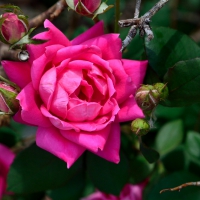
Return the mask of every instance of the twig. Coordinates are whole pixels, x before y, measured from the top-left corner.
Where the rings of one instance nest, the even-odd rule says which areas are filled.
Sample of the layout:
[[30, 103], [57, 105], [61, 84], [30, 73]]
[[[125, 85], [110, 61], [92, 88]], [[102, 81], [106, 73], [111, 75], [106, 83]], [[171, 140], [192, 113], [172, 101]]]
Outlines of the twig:
[[132, 26], [129, 31], [128, 34], [122, 44], [121, 52], [122, 51], [125, 49], [135, 36], [137, 32], [137, 29], [139, 29], [139, 33], [142, 38], [145, 34], [146, 33], [149, 40], [153, 39], [154, 36], [149, 23], [150, 23], [150, 18], [160, 10], [169, 0], [161, 0], [157, 3], [146, 13], [141, 17], [139, 18], [138, 19], [140, 6], [141, 4], [141, 0], [137, 0], [136, 5], [134, 16], [134, 18], [132, 19], [120, 20], [118, 23], [120, 27], [127, 27]]
[[52, 21], [55, 17], [58, 17], [63, 10], [67, 7], [67, 4], [65, 0], [59, 0], [58, 2], [51, 7], [46, 11], [37, 16], [29, 21], [29, 26], [30, 28], [39, 26], [40, 25], [44, 22], [45, 19], [48, 19]]
[[179, 191], [183, 188], [189, 186], [200, 186], [200, 181], [196, 182], [191, 182], [185, 183], [179, 186], [172, 188], [164, 189], [160, 191], [160, 194], [167, 191], [177, 191], [178, 190]]
[[134, 18], [138, 18], [139, 17], [140, 7], [141, 4], [141, 0], [137, 0], [136, 3], [135, 11], [134, 16]]

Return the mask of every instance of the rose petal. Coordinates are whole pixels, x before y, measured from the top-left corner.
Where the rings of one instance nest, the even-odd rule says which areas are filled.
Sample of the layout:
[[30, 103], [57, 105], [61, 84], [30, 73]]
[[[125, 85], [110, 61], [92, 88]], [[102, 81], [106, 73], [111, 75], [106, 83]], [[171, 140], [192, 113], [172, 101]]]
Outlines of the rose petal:
[[122, 55], [121, 51], [120, 50], [122, 46], [121, 39], [120, 39], [118, 34], [105, 34], [107, 35], [102, 35], [99, 37], [93, 38], [86, 41], [81, 44], [86, 45], [94, 45], [100, 48], [102, 52], [102, 58], [106, 60], [115, 59], [121, 59]]
[[5, 180], [4, 178], [0, 176], [0, 199], [1, 199], [6, 189], [6, 185]]
[[45, 47], [56, 44], [59, 45], [59, 44], [65, 46], [69, 46], [70, 44], [70, 42], [64, 34], [58, 29], [48, 20], [46, 19], [44, 22], [44, 27], [49, 29], [48, 31], [37, 34], [37, 35], [33, 37], [37, 39], [47, 40], [48, 41], [44, 43], [39, 45], [28, 45], [27, 49], [30, 54], [30, 58], [29, 60], [31, 63], [36, 59], [42, 55], [45, 51]]
[[51, 105], [50, 109], [51, 113], [58, 117], [62, 118], [60, 119], [65, 119], [67, 115], [67, 106], [69, 99], [69, 97], [65, 90], [64, 90], [62, 86], [59, 85], [61, 84], [57, 84], [57, 85], [54, 92]]
[[21, 108], [22, 109], [21, 114], [22, 120], [30, 124], [43, 127], [47, 127], [52, 126], [48, 119], [42, 114], [37, 104], [38, 100], [38, 97], [31, 83], [30, 83], [18, 94], [17, 98], [20, 102]]
[[50, 108], [52, 99], [56, 85], [57, 77], [56, 71], [55, 67], [53, 67], [49, 69], [42, 77], [40, 81], [39, 89], [40, 97], [42, 98], [43, 102], [46, 106], [49, 111]]
[[[14, 159], [15, 155], [11, 150], [4, 145], [0, 144], [0, 153], [1, 151], [0, 160], [0, 165], [2, 165], [5, 167], [0, 169], [2, 170], [3, 169], [7, 170], [5, 171], [7, 172], [10, 166]], [[2, 174], [3, 174], [3, 173], [1, 170]]]
[[49, 112], [46, 108], [46, 107], [42, 105], [40, 109], [41, 109], [42, 114], [48, 118], [49, 118], [50, 122], [57, 128], [61, 130], [69, 130], [73, 129], [77, 132], [81, 131], [80, 130], [80, 129], [70, 123], [64, 121], [55, 116], [50, 113]]
[[[58, 51], [56, 56], [54, 60], [53, 58], [53, 63], [56, 64], [60, 63], [61, 62], [66, 59], [70, 58], [72, 60], [89, 60], [84, 56], [82, 55], [89, 54], [89, 55], [93, 54], [98, 55], [96, 56], [101, 57], [102, 53], [100, 49], [97, 47], [93, 45], [92, 46], [84, 45], [74, 45], [76, 46], [72, 46], [64, 48], [63, 48]], [[80, 56], [84, 58], [82, 59], [80, 59]]]
[[87, 103], [87, 102], [75, 106], [68, 110], [67, 115], [67, 119], [71, 122], [78, 122], [91, 121], [95, 119], [97, 117], [102, 106], [97, 103], [93, 102]]
[[100, 36], [104, 34], [104, 26], [103, 21], [101, 21], [97, 23], [92, 27], [83, 33], [81, 34], [70, 42], [72, 43], [70, 44], [75, 45], [80, 44], [92, 38], [94, 38]]
[[38, 90], [39, 88], [39, 84], [42, 76], [45, 70], [48, 66], [47, 66], [48, 64], [53, 58], [56, 54], [59, 49], [63, 48], [63, 46], [61, 45], [52, 45], [45, 48], [45, 53], [37, 59], [33, 61], [33, 63], [31, 69], [31, 76], [33, 85], [35, 90]]
[[63, 136], [64, 137], [68, 140], [73, 142], [84, 147], [85, 148], [92, 151], [96, 152], [99, 150], [97, 149], [103, 150], [109, 134], [110, 134], [111, 125], [108, 125], [105, 129], [98, 131], [90, 132], [92, 133], [82, 131], [78, 132], [78, 133], [72, 130], [64, 131], [60, 131]]
[[69, 96], [76, 91], [79, 86], [80, 86], [81, 82], [81, 81], [83, 78], [82, 70], [78, 70], [74, 69], [73, 70], [69, 69], [67, 70], [60, 75], [62, 76], [60, 76], [58, 81], [59, 83], [68, 94]]
[[[119, 104], [120, 104], [126, 100], [131, 94], [134, 94], [136, 87], [131, 77], [127, 75], [128, 74], [124, 71], [124, 67], [122, 66], [122, 62], [119, 60], [109, 60], [110, 67], [112, 68], [116, 83], [115, 84], [116, 94], [116, 98]], [[133, 66], [132, 66], [133, 68], [135, 67]], [[135, 75], [136, 77], [136, 74]]]
[[120, 105], [120, 111], [118, 113], [117, 120], [120, 122], [130, 121], [135, 119], [138, 118], [143, 118], [145, 117], [141, 109], [137, 104], [134, 97], [132, 96], [130, 97], [126, 100], [126, 101], [121, 104]]
[[148, 65], [148, 61], [136, 61], [132, 60], [122, 59], [122, 62], [125, 70], [128, 75], [131, 76], [131, 77], [137, 88], [140, 87], [143, 82], [144, 76], [145, 78], [146, 70]]
[[16, 84], [21, 88], [25, 87], [31, 80], [30, 73], [30, 67], [28, 62], [21, 62], [5, 61], [1, 61], [2, 65], [6, 73], [10, 80]]
[[103, 150], [101, 151], [100, 149], [96, 154], [94, 151], [94, 153], [103, 158], [111, 162], [118, 163], [119, 163], [120, 159], [119, 155], [120, 145], [120, 127], [119, 123], [112, 123], [110, 133], [105, 146]]
[[67, 167], [70, 168], [70, 167], [82, 154], [85, 150], [85, 148], [70, 141], [64, 138], [60, 133], [58, 129], [52, 127], [50, 128], [45, 128], [39, 127], [36, 136], [36, 144], [43, 149], [53, 154], [67, 163]]

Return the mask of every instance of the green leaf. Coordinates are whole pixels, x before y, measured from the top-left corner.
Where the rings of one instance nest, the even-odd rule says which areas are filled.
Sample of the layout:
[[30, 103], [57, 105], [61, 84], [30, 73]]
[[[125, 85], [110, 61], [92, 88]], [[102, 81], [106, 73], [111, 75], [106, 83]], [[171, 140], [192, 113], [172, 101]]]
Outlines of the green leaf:
[[162, 78], [169, 68], [175, 65], [175, 63], [179, 62], [179, 61], [192, 59], [198, 57], [200, 54], [200, 49], [197, 44], [186, 35], [182, 33], [172, 29], [163, 27], [160, 27], [153, 30], [154, 34], [154, 39], [150, 41], [149, 42], [146, 38], [145, 42], [146, 52], [149, 62], [150, 66], [156, 71], [160, 78]]
[[149, 163], [153, 163], [157, 161], [159, 158], [160, 157], [158, 152], [155, 150], [146, 146], [144, 143], [142, 143], [141, 139], [140, 141], [140, 150], [143, 155]]
[[81, 171], [81, 173], [79, 173], [68, 182], [68, 184], [61, 188], [56, 189], [54, 190], [48, 191], [48, 195], [49, 195], [51, 199], [56, 200], [67, 200], [67, 199], [71, 200], [75, 200], [80, 199], [81, 196], [85, 185], [84, 175]]
[[186, 147], [186, 151], [191, 155], [197, 158], [198, 159], [200, 159], [200, 134], [196, 132], [192, 131], [189, 131], [187, 134], [185, 146]]
[[167, 123], [160, 129], [156, 138], [156, 146], [160, 154], [162, 155], [167, 153], [174, 149], [182, 142], [183, 138], [183, 124], [182, 120], [177, 120]]
[[168, 70], [164, 77], [164, 81], [168, 83], [167, 85], [169, 90], [169, 96], [166, 102], [164, 102], [166, 105], [171, 106], [184, 106], [199, 102], [200, 102], [200, 92], [199, 88], [200, 76], [200, 58], [195, 58], [197, 59], [193, 59], [185, 61], [178, 62], [177, 64]]
[[162, 162], [164, 165], [165, 169], [169, 172], [173, 172], [181, 170], [184, 170], [186, 165], [186, 160], [185, 149], [185, 145], [180, 145], [172, 151], [167, 154], [163, 157]]
[[80, 159], [69, 169], [67, 169], [66, 163], [49, 153], [41, 149], [34, 144], [29, 147], [17, 155], [10, 169], [8, 176], [8, 190], [17, 193], [32, 193], [42, 191], [44, 190], [57, 188], [66, 185], [74, 175], [80, 171], [82, 166], [82, 163]]
[[149, 176], [153, 169], [154, 165], [155, 164], [149, 164], [144, 157], [145, 156], [139, 155], [131, 159], [130, 164], [131, 170], [130, 174], [131, 172], [131, 182], [133, 183], [137, 183], [141, 182]]
[[161, 194], [160, 193], [160, 192], [162, 189], [171, 188], [178, 186], [187, 182], [194, 181], [199, 181], [200, 179], [200, 177], [186, 171], [180, 171], [171, 174], [162, 179], [151, 189], [149, 194], [146, 196], [145, 200], [184, 200], [193, 199], [191, 200], [199, 199], [200, 195], [200, 191], [199, 187], [195, 186], [190, 186], [182, 189], [180, 192], [176, 191], [173, 192], [167, 191]]
[[113, 194], [118, 196], [123, 187], [127, 182], [129, 177], [129, 168], [128, 161], [123, 153], [120, 154], [120, 160], [119, 164], [115, 164], [111, 162], [109, 162], [91, 153], [88, 153], [87, 158], [88, 172], [92, 181], [96, 188], [106, 193]]

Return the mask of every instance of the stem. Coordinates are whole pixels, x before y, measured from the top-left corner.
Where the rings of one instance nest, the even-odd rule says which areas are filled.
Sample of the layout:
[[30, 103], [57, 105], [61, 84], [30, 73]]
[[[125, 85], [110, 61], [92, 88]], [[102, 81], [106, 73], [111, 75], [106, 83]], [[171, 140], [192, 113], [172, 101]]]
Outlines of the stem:
[[119, 28], [118, 23], [120, 16], [120, 0], [115, 0], [115, 28], [114, 32], [117, 33], [119, 33]]
[[153, 6], [145, 15], [142, 16], [145, 18], [149, 18], [149, 19], [161, 9], [169, 0], [161, 0]]
[[44, 22], [45, 19], [48, 19], [52, 21], [54, 18], [58, 17], [63, 10], [68, 6], [65, 0], [60, 0], [56, 3], [46, 11], [37, 16], [29, 21], [29, 28], [36, 27], [40, 25]]
[[140, 10], [141, 0], [137, 0], [135, 9], [134, 18], [138, 18], [139, 16]]
[[172, 188], [164, 189], [160, 191], [160, 194], [167, 191], [177, 191], [178, 190], [179, 191], [183, 188], [189, 186], [200, 186], [200, 181], [196, 182], [191, 182], [185, 183], [179, 186]]

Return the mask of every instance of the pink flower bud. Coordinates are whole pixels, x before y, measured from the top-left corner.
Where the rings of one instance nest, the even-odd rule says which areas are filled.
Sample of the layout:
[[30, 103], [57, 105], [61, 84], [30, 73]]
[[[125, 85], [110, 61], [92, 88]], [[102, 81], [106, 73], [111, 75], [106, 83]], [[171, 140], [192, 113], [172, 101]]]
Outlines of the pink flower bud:
[[99, 7], [101, 3], [101, 0], [66, 0], [66, 1], [70, 8], [74, 10], [78, 13], [82, 15], [92, 15]]
[[26, 19], [25, 16], [21, 15], [19, 15], [19, 16], [13, 13], [9, 12], [7, 13], [5, 13], [1, 16], [0, 21], [1, 26], [0, 27], [0, 38], [2, 42], [9, 44], [13, 44], [20, 40], [28, 31], [28, 27], [27, 26], [28, 24]]
[[3, 112], [8, 113], [12, 113], [18, 110], [19, 106], [18, 100], [16, 98], [17, 94], [18, 94], [16, 90], [12, 87], [2, 82], [0, 82], [0, 111]]

